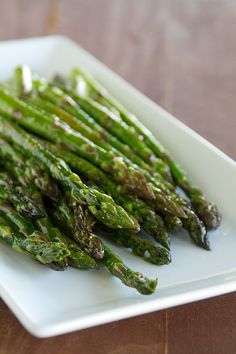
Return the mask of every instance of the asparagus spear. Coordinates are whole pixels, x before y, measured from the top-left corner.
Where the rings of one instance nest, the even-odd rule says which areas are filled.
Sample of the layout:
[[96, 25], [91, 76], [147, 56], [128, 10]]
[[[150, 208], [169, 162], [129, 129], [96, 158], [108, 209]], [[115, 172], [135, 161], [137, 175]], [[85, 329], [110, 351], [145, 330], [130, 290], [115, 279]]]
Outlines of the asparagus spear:
[[[14, 178], [21, 184], [25, 187], [30, 189], [30, 194], [28, 190], [28, 192], [31, 196], [35, 195], [37, 200], [38, 188], [42, 193], [42, 194], [56, 201], [57, 201], [59, 196], [59, 192], [57, 184], [53, 181], [51, 177], [41, 169], [30, 159], [28, 159], [23, 156], [12, 146], [4, 139], [0, 138], [0, 156], [7, 169]], [[36, 186], [32, 186], [32, 182]]]
[[73, 231], [73, 236], [76, 242], [78, 242], [83, 249], [90, 255], [96, 259], [101, 259], [104, 255], [104, 249], [103, 244], [99, 238], [92, 233], [91, 229], [91, 225], [93, 221], [87, 209], [78, 206], [75, 213], [72, 212], [63, 199], [61, 199], [59, 203], [53, 205], [49, 208], [49, 212], [52, 219], [61, 229], [64, 233], [68, 234], [68, 226], [70, 223], [70, 226]]
[[183, 225], [184, 227], [188, 232], [194, 243], [199, 246], [207, 250], [210, 250], [210, 247], [208, 237], [204, 223], [203, 223], [198, 217], [190, 208], [186, 208], [187, 218], [182, 220]]
[[[36, 224], [40, 231], [43, 235], [45, 241], [54, 242], [64, 244], [64, 247], [68, 249], [68, 264], [74, 268], [85, 269], [93, 268], [97, 266], [95, 261], [87, 254], [79, 248], [78, 244], [69, 239], [59, 231], [59, 229], [53, 226], [47, 216], [43, 218], [36, 220], [35, 224]], [[34, 226], [28, 221], [22, 217], [8, 205], [4, 203], [0, 199], [0, 213], [12, 226], [16, 232], [21, 233], [25, 238], [32, 234], [36, 231]], [[60, 261], [52, 262], [51, 268], [58, 270], [64, 270], [67, 266], [67, 260], [66, 258]], [[41, 205], [42, 201], [37, 200]]]
[[120, 279], [122, 283], [129, 287], [135, 288], [140, 293], [144, 295], [148, 295], [152, 294], [155, 290], [157, 285], [157, 279], [153, 280], [146, 277], [141, 273], [135, 272], [126, 266], [118, 255], [112, 251], [105, 245], [104, 247], [105, 253], [104, 257], [101, 261], [106, 268], [115, 276]]
[[97, 146], [78, 132], [71, 128], [57, 117], [38, 110], [33, 107], [28, 105], [23, 101], [19, 99], [3, 88], [0, 88], [0, 101], [1, 103], [0, 110], [4, 115], [13, 117], [17, 120], [19, 124], [23, 126], [27, 129], [51, 141], [63, 143], [70, 149], [92, 161], [114, 177], [115, 179], [126, 187], [128, 191], [141, 196], [146, 199], [153, 199], [154, 197], [151, 187], [142, 174], [135, 170], [131, 166], [127, 166], [122, 158]]
[[67, 246], [70, 252], [69, 263], [70, 266], [75, 268], [82, 269], [90, 269], [97, 268], [97, 264], [95, 260], [88, 254], [81, 249], [78, 244], [69, 238], [66, 238], [67, 242]]
[[147, 261], [154, 264], [159, 265], [163, 265], [171, 263], [171, 257], [170, 253], [167, 249], [162, 246], [155, 244], [148, 240], [139, 238], [135, 235], [124, 233], [111, 232], [105, 234], [106, 237], [114, 243], [120, 246], [131, 249], [132, 253], [143, 258]]
[[[39, 233], [35, 228], [32, 223], [31, 223], [25, 218], [21, 216], [11, 207], [2, 201], [0, 199], [0, 214], [11, 226], [17, 234], [27, 237], [36, 235], [36, 237]], [[66, 249], [65, 243], [60, 239], [56, 238], [52, 238], [49, 234], [48, 229], [40, 230], [42, 233], [41, 235], [44, 241], [55, 242], [59, 245], [60, 244]], [[55, 270], [64, 270], [68, 267], [67, 256], [65, 258], [59, 261], [55, 261], [51, 262], [50, 267]], [[68, 250], [68, 257], [71, 257], [69, 248]], [[44, 219], [39, 219], [42, 220]]]
[[49, 235], [49, 239], [53, 242], [63, 242], [67, 247], [70, 253], [68, 257], [68, 265], [75, 268], [82, 269], [88, 269], [95, 268], [98, 266], [97, 265], [93, 258], [91, 257], [85, 252], [80, 248], [78, 244], [69, 238], [64, 235], [58, 228], [53, 225], [52, 224], [49, 218], [48, 217], [43, 219], [37, 220], [36, 224], [40, 231], [45, 232]]
[[203, 221], [207, 228], [208, 229], [214, 229], [218, 227], [221, 221], [221, 216], [215, 204], [207, 201], [202, 192], [198, 187], [194, 186], [187, 176], [187, 175], [173, 159], [169, 153], [152, 134], [134, 115], [130, 113], [96, 81], [86, 73], [79, 69], [76, 69], [72, 75], [78, 75], [82, 77], [88, 85], [90, 92], [96, 100], [109, 108], [114, 107], [117, 111], [124, 122], [129, 126], [134, 128], [136, 132], [143, 136], [143, 139], [146, 145], [152, 150], [155, 155], [168, 163], [172, 174], [177, 184], [183, 189], [190, 199], [193, 207], [196, 212]]
[[[162, 175], [157, 172], [153, 173], [148, 165], [144, 167], [142, 163], [136, 161], [130, 154], [125, 151], [124, 154], [121, 150], [118, 150], [112, 145], [108, 142], [106, 136], [100, 132], [96, 131], [96, 126], [94, 126], [94, 129], [91, 128], [71, 114], [51, 102], [39, 97], [27, 98], [27, 102], [35, 107], [46, 110], [49, 114], [55, 114], [64, 121], [71, 127], [97, 145], [108, 151], [112, 151], [116, 155], [122, 157], [127, 165], [132, 167], [139, 172], [145, 177], [147, 181], [153, 184], [165, 192], [167, 190], [174, 191], [174, 186], [165, 180]], [[123, 148], [123, 144], [121, 143], [121, 144]]]
[[138, 220], [146, 232], [152, 235], [154, 239], [163, 245], [164, 247], [169, 248], [169, 239], [162, 220], [160, 216], [155, 213], [144, 201], [126, 195], [124, 190], [122, 190], [122, 186], [117, 185], [110, 179], [108, 175], [89, 162], [77, 156], [72, 153], [62, 149], [58, 146], [44, 141], [42, 142], [52, 153], [59, 157], [64, 159], [70, 166], [72, 170], [80, 174], [100, 187], [108, 194], [112, 196], [116, 202], [120, 204]]
[[[117, 277], [127, 286], [135, 288], [142, 294], [150, 294], [154, 292], [157, 285], [157, 280], [151, 280], [142, 275], [141, 273], [135, 272], [128, 268], [116, 254], [110, 250], [107, 246], [103, 244], [104, 254], [100, 261], [113, 275]], [[74, 217], [72, 214], [66, 213], [65, 215], [63, 208], [58, 208], [58, 205], [54, 205], [53, 209], [51, 209], [53, 215], [61, 228], [66, 231], [68, 235], [80, 243], [80, 239], [77, 237], [76, 232]], [[86, 226], [88, 234], [91, 234], [91, 222], [87, 222]], [[82, 219], [84, 216], [82, 214]]]
[[180, 218], [177, 217], [172, 215], [164, 215], [163, 217], [164, 223], [166, 227], [169, 232], [173, 232], [174, 233], [178, 231], [182, 228], [183, 224]]
[[44, 211], [40, 209], [38, 205], [36, 205], [35, 201], [28, 195], [25, 189], [18, 185], [14, 185], [13, 181], [10, 176], [5, 173], [1, 172], [0, 175], [0, 198], [5, 201], [11, 203], [21, 215], [24, 215], [33, 219], [38, 218], [44, 217]]
[[137, 223], [135, 223], [121, 207], [116, 205], [111, 197], [110, 197], [84, 185], [79, 176], [73, 173], [63, 160], [57, 158], [41, 145], [21, 128], [11, 123], [6, 119], [0, 116], [0, 135], [20, 147], [25, 154], [34, 158], [37, 164], [50, 175], [58, 181], [67, 193], [68, 197], [77, 204], [77, 203], [87, 205], [89, 210], [96, 218], [109, 227], [117, 229], [125, 228], [126, 229], [133, 229], [137, 230]]
[[16, 89], [21, 95], [22, 96], [26, 97], [31, 94], [33, 87], [31, 77], [31, 71], [29, 67], [25, 65], [24, 65], [17, 67], [14, 71], [14, 80], [16, 88]]
[[22, 234], [25, 237], [27, 237], [35, 232], [35, 229], [32, 223], [31, 223], [24, 217], [17, 213], [17, 211], [7, 203], [0, 199], [0, 214], [7, 222], [18, 234]]
[[32, 258], [38, 261], [43, 264], [50, 264], [54, 262], [60, 262], [64, 260], [68, 255], [68, 250], [63, 244], [55, 242], [48, 242], [44, 240], [44, 236], [40, 233], [36, 232], [25, 238], [22, 238], [19, 234], [15, 233], [9, 225], [4, 219], [5, 218], [0, 217], [0, 241], [8, 245], [16, 251], [20, 253], [24, 253], [29, 255]]

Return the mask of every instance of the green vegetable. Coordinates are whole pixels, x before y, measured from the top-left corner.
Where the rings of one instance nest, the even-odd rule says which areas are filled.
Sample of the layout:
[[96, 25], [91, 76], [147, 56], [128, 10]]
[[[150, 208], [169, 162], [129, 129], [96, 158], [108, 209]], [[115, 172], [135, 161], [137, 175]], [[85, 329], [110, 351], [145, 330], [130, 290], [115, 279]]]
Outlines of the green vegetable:
[[68, 224], [73, 231], [73, 237], [86, 252], [90, 255], [96, 259], [101, 259], [104, 255], [104, 249], [102, 241], [96, 236], [92, 232], [92, 228], [94, 221], [91, 215], [86, 208], [79, 206], [76, 208], [74, 214], [71, 210], [66, 204], [65, 200], [61, 199], [58, 203], [53, 205], [49, 208], [49, 212], [52, 219], [61, 229], [65, 234], [68, 234]]
[[99, 147], [83, 136], [57, 117], [58, 116], [51, 115], [42, 110], [38, 110], [19, 99], [11, 93], [5, 88], [1, 87], [0, 90], [0, 111], [6, 116], [14, 117], [20, 125], [34, 133], [51, 141], [65, 145], [69, 149], [99, 165], [105, 171], [113, 176], [115, 180], [124, 185], [128, 191], [141, 196], [146, 199], [153, 199], [154, 197], [150, 186], [142, 174], [135, 170], [131, 166], [127, 166], [122, 157], [118, 156]]
[[158, 215], [143, 201], [134, 197], [128, 196], [122, 186], [118, 185], [111, 180], [108, 175], [85, 159], [79, 157], [74, 154], [46, 141], [41, 141], [52, 153], [61, 158], [70, 165], [73, 171], [84, 177], [88, 180], [99, 186], [101, 188], [108, 194], [112, 196], [117, 203], [121, 205], [140, 222], [141, 225], [147, 233], [151, 234], [155, 240], [159, 242], [165, 247], [169, 248], [169, 239], [163, 221], [159, 215]]
[[[150, 280], [142, 275], [141, 273], [135, 272], [128, 268], [117, 255], [110, 250], [107, 246], [103, 244], [103, 257], [99, 260], [113, 275], [117, 277], [126, 285], [130, 287], [136, 288], [141, 294], [150, 294], [154, 292], [157, 284], [157, 280]], [[73, 219], [73, 215], [69, 215], [67, 211], [65, 213], [65, 204], [59, 206], [54, 204], [51, 216], [55, 218], [53, 219], [58, 223], [62, 230], [66, 230], [67, 234], [81, 244], [81, 235], [78, 235], [77, 232], [81, 228], [78, 228], [78, 224]], [[91, 233], [91, 224], [93, 221], [89, 220], [85, 220], [86, 225], [82, 228], [87, 230], [87, 234], [95, 238], [96, 236]], [[84, 211], [82, 211], [82, 222], [84, 224]], [[79, 211], [75, 218], [79, 219]], [[82, 223], [79, 220], [80, 225]], [[85, 244], [84, 247], [88, 247]]]
[[154, 264], [159, 265], [169, 264], [171, 261], [171, 256], [169, 251], [164, 247], [145, 239], [142, 239], [134, 235], [126, 233], [114, 232], [104, 234], [107, 238], [117, 245], [120, 246], [131, 249], [132, 253], [143, 258], [147, 261]]
[[157, 284], [157, 279], [149, 279], [139, 272], [135, 272], [126, 266], [117, 254], [112, 251], [105, 245], [104, 247], [105, 253], [104, 257], [101, 261], [106, 268], [115, 276], [120, 279], [123, 284], [129, 287], [135, 288], [140, 294], [147, 295], [151, 294], [155, 291]]
[[121, 207], [115, 204], [111, 197], [101, 193], [94, 189], [87, 187], [81, 180], [78, 175], [73, 173], [63, 160], [57, 158], [41, 145], [21, 128], [15, 125], [15, 127], [7, 118], [0, 117], [0, 135], [20, 147], [24, 153], [30, 157], [34, 158], [35, 162], [45, 171], [59, 182], [63, 188], [65, 192], [72, 202], [78, 203], [83, 205], [87, 205], [89, 210], [96, 218], [109, 227], [117, 229], [137, 229], [137, 223], [135, 223]]
[[221, 221], [221, 216], [215, 204], [207, 201], [199, 187], [194, 186], [187, 176], [187, 175], [173, 159], [168, 152], [153, 135], [134, 115], [130, 113], [94, 79], [86, 73], [80, 69], [76, 69], [72, 72], [72, 76], [79, 76], [87, 83], [87, 95], [89, 89], [89, 96], [96, 100], [99, 103], [105, 106], [110, 110], [112, 106], [118, 113], [118, 117], [130, 127], [134, 129], [136, 133], [141, 135], [146, 146], [150, 148], [153, 153], [164, 161], [169, 165], [172, 175], [177, 184], [184, 190], [190, 199], [193, 207], [196, 212], [203, 221], [207, 228], [208, 229], [214, 229], [218, 227]]
[[38, 188], [42, 193], [42, 194], [56, 201], [58, 200], [59, 194], [58, 186], [52, 178], [35, 164], [34, 160], [27, 158], [20, 153], [4, 139], [0, 138], [0, 157], [2, 160], [2, 162], [5, 167], [13, 177], [20, 184], [27, 188], [31, 195], [35, 195], [37, 200]]
[[45, 241], [43, 234], [36, 232], [25, 238], [22, 238], [19, 234], [15, 233], [6, 221], [0, 216], [0, 241], [6, 244], [19, 253], [24, 253], [28, 255], [32, 258], [44, 264], [50, 264], [54, 262], [61, 262], [67, 257], [69, 253], [67, 249], [63, 244], [55, 242], [49, 242]]
[[0, 176], [0, 199], [1, 199], [12, 204], [21, 215], [24, 215], [33, 219], [38, 218], [44, 217], [44, 212], [35, 202], [30, 195], [27, 194], [27, 190], [23, 188], [19, 185], [15, 185], [9, 175], [1, 171]]

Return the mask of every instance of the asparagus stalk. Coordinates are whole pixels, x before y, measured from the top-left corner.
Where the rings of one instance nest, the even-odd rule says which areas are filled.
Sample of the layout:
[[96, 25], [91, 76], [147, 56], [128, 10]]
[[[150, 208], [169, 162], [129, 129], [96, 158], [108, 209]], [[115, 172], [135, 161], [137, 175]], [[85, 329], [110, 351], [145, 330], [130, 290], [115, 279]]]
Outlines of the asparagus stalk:
[[[135, 272], [128, 268], [116, 254], [110, 250], [107, 246], [103, 244], [104, 252], [103, 258], [99, 261], [115, 276], [121, 280], [124, 285], [135, 288], [142, 294], [150, 294], [154, 292], [157, 285], [157, 280], [151, 280], [142, 275], [141, 273]], [[75, 223], [73, 214], [64, 213], [64, 209], [54, 205], [52, 213], [61, 228], [67, 232], [67, 234], [78, 242], [80, 242], [80, 238], [77, 237], [76, 232], [77, 227], [74, 227]], [[86, 226], [88, 234], [91, 234], [91, 221], [86, 222]], [[82, 213], [82, 219], [84, 216]]]
[[15, 127], [7, 118], [0, 117], [0, 135], [4, 137], [4, 138], [20, 147], [25, 154], [34, 158], [36, 163], [45, 171], [59, 182], [70, 199], [70, 200], [83, 205], [87, 205], [89, 210], [96, 218], [109, 227], [117, 229], [133, 229], [137, 230], [137, 224], [128, 215], [122, 207], [116, 205], [111, 197], [110, 197], [84, 185], [79, 176], [73, 173], [63, 160], [57, 158], [41, 145], [21, 128], [15, 125]]
[[49, 212], [52, 219], [59, 226], [64, 233], [68, 234], [68, 224], [73, 231], [73, 236], [76, 242], [90, 255], [96, 259], [101, 259], [104, 255], [104, 249], [103, 244], [99, 238], [93, 234], [91, 230], [93, 222], [93, 220], [88, 212], [88, 210], [79, 206], [76, 208], [76, 212], [74, 214], [63, 199], [61, 199], [59, 203], [53, 205], [49, 208]]
[[4, 219], [5, 218], [0, 217], [0, 241], [8, 245], [13, 249], [19, 253], [24, 253], [43, 264], [50, 264], [54, 262], [60, 262], [64, 260], [68, 255], [68, 250], [63, 244], [55, 242], [48, 242], [44, 240], [44, 236], [41, 234], [36, 232], [25, 238], [22, 238], [19, 234], [15, 233], [9, 225]]
[[[11, 207], [0, 200], [0, 214], [11, 226], [17, 234], [24, 236], [22, 237], [27, 237], [32, 236], [40, 234], [35, 228], [32, 223], [31, 223], [25, 218], [21, 216]], [[68, 248], [68, 257], [65, 258], [59, 261], [53, 261], [50, 265], [51, 268], [55, 270], [65, 270], [68, 265], [68, 260], [71, 256]], [[49, 236], [49, 229], [40, 230], [42, 233], [42, 237], [45, 242], [55, 242], [59, 245], [60, 243], [66, 250], [66, 246], [63, 240]], [[39, 220], [46, 219], [44, 218]]]
[[84, 159], [79, 157], [72, 153], [62, 149], [60, 147], [45, 141], [41, 141], [52, 153], [61, 158], [70, 165], [73, 171], [79, 174], [88, 180], [94, 183], [104, 190], [107, 194], [111, 195], [117, 203], [121, 204], [124, 208], [138, 220], [146, 232], [152, 235], [155, 240], [163, 245], [164, 247], [169, 248], [169, 239], [162, 220], [160, 216], [155, 213], [144, 201], [133, 197], [127, 196], [121, 186], [116, 184], [110, 179], [108, 175], [92, 164]]
[[168, 231], [171, 232], [175, 233], [179, 231], [182, 228], [183, 224], [180, 218], [176, 217], [177, 216], [168, 215], [164, 215], [163, 217], [164, 223]]
[[[37, 200], [38, 188], [42, 193], [42, 194], [56, 201], [57, 201], [59, 196], [59, 192], [57, 184], [53, 181], [51, 177], [36, 165], [32, 159], [28, 159], [21, 154], [12, 146], [4, 139], [0, 138], [0, 156], [6, 168], [15, 179], [26, 188], [30, 188], [30, 196], [35, 195]], [[33, 185], [31, 184], [33, 180]]]
[[[108, 142], [106, 136], [106, 132], [103, 133], [96, 131], [96, 126], [94, 126], [94, 130], [74, 116], [51, 102], [39, 97], [34, 97], [32, 98], [27, 98], [27, 102], [37, 108], [45, 110], [51, 114], [56, 114], [59, 118], [67, 123], [71, 127], [97, 145], [101, 147], [107, 151], [112, 151], [116, 155], [122, 157], [127, 165], [132, 167], [143, 175], [146, 179], [146, 180], [162, 190], [163, 192], [168, 191], [174, 191], [174, 186], [164, 179], [162, 175], [157, 172], [153, 173], [148, 165], [146, 166], [136, 161], [130, 154], [125, 151], [124, 154], [120, 149], [118, 150], [112, 145]], [[124, 145], [121, 143], [122, 147]]]
[[14, 81], [16, 90], [23, 96], [26, 97], [31, 94], [33, 87], [31, 77], [31, 71], [29, 67], [25, 65], [17, 67], [14, 71]]
[[155, 244], [148, 240], [139, 238], [135, 235], [124, 233], [111, 232], [104, 234], [107, 238], [117, 245], [122, 247], [129, 248], [132, 252], [134, 254], [143, 258], [147, 261], [156, 265], [163, 265], [171, 263], [171, 256], [169, 251], [165, 247]]
[[114, 177], [117, 181], [126, 186], [127, 190], [135, 194], [140, 195], [146, 199], [153, 199], [154, 197], [151, 187], [142, 174], [135, 170], [131, 166], [127, 166], [124, 161], [123, 158], [105, 150], [96, 145], [66, 124], [57, 117], [46, 113], [45, 111], [40, 110], [40, 111], [22, 101], [3, 88], [0, 88], [0, 100], [1, 104], [0, 111], [4, 114], [15, 118], [19, 124], [23, 126], [27, 129], [51, 141], [64, 144], [70, 149], [92, 161]]
[[19, 214], [18, 214], [16, 210], [8, 204], [4, 202], [4, 201], [0, 199], [0, 214], [14, 230], [15, 231], [25, 237], [27, 237], [35, 232], [35, 229], [32, 223], [31, 223], [24, 217], [23, 217]]
[[203, 221], [207, 228], [208, 229], [216, 229], [219, 225], [221, 221], [221, 216], [215, 204], [207, 201], [207, 200], [200, 189], [192, 184], [187, 175], [173, 159], [169, 153], [152, 134], [134, 115], [130, 113], [96, 81], [86, 73], [79, 69], [73, 71], [72, 75], [76, 76], [78, 75], [83, 78], [89, 88], [90, 92], [95, 100], [109, 108], [114, 107], [119, 114], [120, 117], [128, 126], [133, 127], [138, 134], [142, 135], [144, 143], [152, 150], [155, 155], [165, 161], [169, 166], [174, 179], [179, 186], [183, 189], [190, 199], [193, 207], [196, 212]]
[[155, 290], [157, 285], [157, 279], [149, 279], [139, 272], [135, 272], [126, 266], [118, 255], [112, 251], [105, 245], [104, 247], [105, 253], [104, 257], [101, 261], [106, 268], [115, 276], [120, 279], [123, 284], [129, 287], [135, 288], [138, 292], [144, 295], [148, 295], [152, 294]]
[[[64, 244], [64, 247], [68, 249], [68, 259], [61, 260], [60, 262], [53, 262], [50, 267], [57, 270], [64, 270], [67, 266], [67, 260], [69, 265], [75, 268], [82, 269], [88, 269], [92, 268], [97, 267], [97, 265], [93, 258], [92, 258], [81, 249], [77, 244], [60, 232], [60, 230], [52, 225], [48, 217], [47, 216], [43, 218], [36, 220], [35, 223], [39, 230], [43, 234], [44, 240], [50, 242], [54, 242]], [[25, 237], [31, 235], [36, 232], [35, 226], [27, 220], [19, 215], [15, 210], [8, 205], [4, 203], [0, 200], [0, 213], [15, 230], [16, 232], [21, 234]], [[39, 204], [43, 201], [38, 200]]]
[[18, 185], [14, 185], [13, 181], [10, 176], [5, 173], [1, 172], [0, 175], [0, 198], [5, 201], [11, 203], [21, 215], [24, 215], [33, 219], [38, 218], [44, 217], [44, 210], [40, 209], [40, 208], [35, 202], [27, 193], [27, 191]]
[[[68, 265], [74, 268], [83, 269], [89, 269], [96, 268], [97, 264], [91, 256], [90, 256], [80, 248], [78, 244], [69, 238], [64, 235], [58, 228], [53, 225], [52, 224], [49, 218], [48, 217], [43, 219], [37, 220], [36, 224], [40, 231], [45, 232], [49, 235], [49, 239], [53, 242], [63, 242], [67, 247], [70, 253], [68, 257]], [[98, 248], [97, 251], [98, 253]]]

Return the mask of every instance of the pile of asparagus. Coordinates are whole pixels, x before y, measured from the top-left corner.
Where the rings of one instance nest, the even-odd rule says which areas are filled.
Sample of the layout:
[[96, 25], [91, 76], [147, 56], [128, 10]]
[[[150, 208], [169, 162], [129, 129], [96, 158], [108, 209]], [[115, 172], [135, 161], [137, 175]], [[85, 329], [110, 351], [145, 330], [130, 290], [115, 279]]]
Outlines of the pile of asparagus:
[[[215, 204], [208, 202], [200, 190], [191, 183], [182, 169], [173, 160], [171, 156], [146, 127], [109, 94], [95, 79], [80, 69], [73, 69], [67, 79], [57, 75], [51, 83], [32, 73], [28, 66], [17, 67], [9, 80], [0, 84], [0, 240], [17, 251], [28, 255], [32, 258], [57, 270], [64, 270], [68, 265], [81, 269], [97, 268], [101, 264], [126, 285], [135, 288], [142, 294], [152, 294], [156, 288], [157, 280], [149, 279], [143, 275], [128, 268], [118, 256], [103, 242], [104, 238], [129, 249], [135, 254], [156, 265], [168, 264], [171, 260], [169, 234], [184, 228], [196, 245], [208, 250], [209, 246], [207, 231], [219, 227], [221, 217]], [[142, 228], [153, 240], [143, 238], [138, 231]], [[176, 186], [185, 192], [185, 199], [176, 191]], [[97, 236], [103, 234], [103, 239]]]

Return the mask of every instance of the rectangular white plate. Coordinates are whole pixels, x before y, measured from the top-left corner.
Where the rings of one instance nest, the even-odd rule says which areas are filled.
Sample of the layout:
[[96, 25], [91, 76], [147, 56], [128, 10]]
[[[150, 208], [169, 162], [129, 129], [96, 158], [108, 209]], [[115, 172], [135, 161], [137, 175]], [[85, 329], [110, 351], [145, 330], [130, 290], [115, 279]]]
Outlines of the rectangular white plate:
[[194, 246], [184, 232], [171, 238], [173, 261], [171, 265], [159, 267], [151, 265], [123, 250], [112, 246], [132, 269], [141, 271], [152, 278], [158, 276], [159, 286], [155, 294], [146, 297], [138, 294], [135, 290], [127, 288], [105, 270], [85, 272], [69, 269], [64, 272], [56, 272], [33, 262], [25, 257], [17, 254], [5, 246], [0, 245], [0, 295], [28, 331], [40, 338], [64, 333], [185, 303], [233, 291], [236, 289], [236, 206], [236, 163], [212, 145], [140, 93], [72, 41], [60, 36], [5, 42], [0, 43], [0, 80], [7, 78], [14, 67], [20, 64], [29, 64], [32, 69], [47, 77], [51, 76], [55, 73], [67, 73], [71, 67], [82, 66], [88, 70], [108, 88], [117, 98], [140, 118], [160, 139], [187, 171], [196, 183], [200, 185], [209, 198], [217, 203], [223, 215], [223, 222], [221, 227], [210, 235], [212, 251], [208, 252]]

